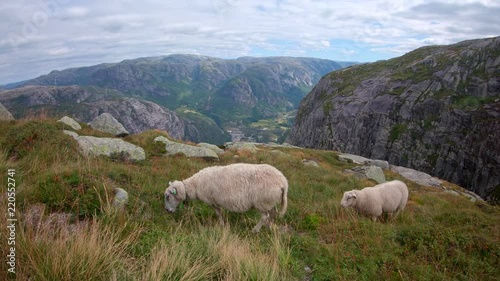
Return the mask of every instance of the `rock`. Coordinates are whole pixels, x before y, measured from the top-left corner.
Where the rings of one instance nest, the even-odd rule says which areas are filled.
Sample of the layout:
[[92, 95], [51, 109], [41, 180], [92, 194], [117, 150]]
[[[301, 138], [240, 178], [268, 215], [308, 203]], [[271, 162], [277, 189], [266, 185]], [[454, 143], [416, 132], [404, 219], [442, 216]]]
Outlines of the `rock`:
[[74, 138], [75, 139], [76, 139], [80, 136], [78, 134], [72, 131], [67, 130], [63, 130], [64, 133]]
[[128, 135], [129, 133], [120, 122], [117, 121], [111, 114], [107, 113], [103, 113], [97, 117], [91, 122], [89, 124], [91, 127], [95, 129], [100, 131], [109, 133], [116, 136], [121, 137]]
[[270, 142], [266, 144], [262, 144], [265, 146], [273, 148], [289, 148], [302, 149], [302, 147], [294, 146], [290, 144], [286, 143], [279, 144], [272, 142]]
[[408, 167], [454, 183], [470, 190], [485, 198], [491, 196], [500, 183], [500, 118], [500, 82], [498, 74], [500, 70], [500, 60], [497, 55], [500, 48], [500, 36], [466, 41], [448, 46], [423, 47], [393, 60], [359, 65], [336, 71], [324, 76], [309, 94], [302, 100], [295, 123], [286, 140], [294, 145], [310, 148], [341, 151], [375, 159], [385, 159], [392, 165]]
[[310, 160], [302, 159], [302, 162], [304, 165], [305, 166], [319, 167], [318, 163], [313, 160]]
[[125, 207], [125, 206], [128, 202], [129, 198], [127, 191], [121, 188], [115, 188], [115, 195], [112, 202], [113, 207], [121, 211], [123, 211]]
[[244, 142], [227, 142], [223, 145], [225, 146], [227, 150], [247, 150], [252, 152], [256, 152], [258, 149], [255, 144], [256, 143]]
[[81, 125], [78, 122], [71, 118], [67, 116], [65, 116], [63, 117], [56, 122], [61, 122], [69, 126], [74, 130], [78, 130], [77, 131], [82, 129]]
[[215, 145], [207, 143], [198, 143], [197, 146], [205, 148], [207, 148], [213, 151], [218, 155], [220, 155], [224, 153], [224, 150]]
[[218, 156], [213, 150], [203, 147], [194, 146], [175, 142], [169, 140], [163, 136], [159, 136], [154, 139], [155, 143], [159, 141], [165, 143], [165, 148], [167, 152], [166, 155], [184, 154], [187, 157], [195, 157], [208, 159], [213, 160], [219, 160]]
[[377, 166], [383, 169], [387, 169], [389, 168], [389, 164], [387, 161], [370, 159], [360, 156], [351, 154], [341, 153], [338, 156], [340, 161], [349, 162], [350, 159], [354, 164], [368, 165], [372, 165]]
[[78, 143], [81, 150], [83, 154], [89, 156], [93, 156], [104, 155], [110, 157], [123, 157], [127, 159], [127, 160], [138, 161], [144, 160], [146, 158], [144, 149], [140, 147], [127, 142], [121, 139], [111, 138], [101, 138], [89, 136], [80, 136], [75, 133], [70, 131], [64, 130], [64, 134], [65, 133], [73, 137]]
[[404, 167], [391, 165], [390, 167], [391, 171], [395, 172], [407, 179], [421, 185], [435, 187], [441, 187], [441, 181], [435, 177], [431, 177], [429, 174]]
[[354, 173], [356, 177], [361, 178], [359, 179], [366, 178], [371, 179], [380, 184], [385, 182], [385, 176], [383, 172], [382, 168], [381, 168], [377, 166], [372, 165], [368, 166], [361, 166], [355, 167], [345, 171], [350, 173]]
[[460, 196], [460, 193], [454, 190], [446, 190], [443, 192], [456, 196]]
[[0, 103], [0, 120], [14, 120], [14, 118], [10, 112]]

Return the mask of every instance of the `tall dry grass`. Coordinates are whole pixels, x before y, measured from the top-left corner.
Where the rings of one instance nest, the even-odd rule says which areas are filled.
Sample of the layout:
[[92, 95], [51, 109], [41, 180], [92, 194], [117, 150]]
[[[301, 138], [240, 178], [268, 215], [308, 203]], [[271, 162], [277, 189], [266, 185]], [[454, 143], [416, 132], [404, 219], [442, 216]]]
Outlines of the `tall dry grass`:
[[70, 223], [70, 217], [64, 214], [44, 216], [42, 207], [38, 214], [20, 221], [17, 242], [19, 257], [17, 280], [109, 280], [126, 278], [130, 276], [135, 267], [127, 253], [127, 249], [137, 238], [140, 233], [140, 228], [127, 225], [119, 225], [107, 224], [97, 220], [92, 220], [74, 223]]
[[289, 238], [285, 235], [276, 230], [268, 234], [267, 239], [270, 246], [267, 250], [263, 250], [263, 245], [258, 245], [262, 242], [259, 238], [242, 237], [232, 231], [227, 227], [199, 227], [198, 232], [186, 235], [179, 226], [170, 238], [159, 242], [153, 250], [151, 255], [144, 265], [142, 272], [141, 280], [181, 280], [185, 281], [204, 280], [293, 280], [287, 271], [290, 255], [290, 250], [288, 246]]

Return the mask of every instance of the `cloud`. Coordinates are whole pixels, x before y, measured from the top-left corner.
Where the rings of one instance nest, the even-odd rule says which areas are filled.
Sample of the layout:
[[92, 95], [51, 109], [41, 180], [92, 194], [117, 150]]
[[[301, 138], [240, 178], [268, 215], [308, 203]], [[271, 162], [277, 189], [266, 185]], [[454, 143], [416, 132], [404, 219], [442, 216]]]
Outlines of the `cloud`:
[[10, 70], [0, 72], [0, 84], [31, 78], [58, 69], [107, 62], [114, 62], [144, 56], [155, 56], [176, 53], [192, 53], [222, 57], [234, 57], [252, 55], [280, 55], [315, 56], [337, 60], [372, 61], [394, 57], [424, 45], [435, 44], [448, 44], [467, 39], [498, 36], [500, 28], [500, 3], [496, 1], [445, 0], [425, 1], [353, 0], [334, 3], [328, 0], [280, 0], [276, 1], [208, 0], [165, 1], [159, 0], [128, 1], [111, 0], [107, 1], [55, 0], [31, 1], [3, 0], [0, 5], [0, 46], [0, 61]]

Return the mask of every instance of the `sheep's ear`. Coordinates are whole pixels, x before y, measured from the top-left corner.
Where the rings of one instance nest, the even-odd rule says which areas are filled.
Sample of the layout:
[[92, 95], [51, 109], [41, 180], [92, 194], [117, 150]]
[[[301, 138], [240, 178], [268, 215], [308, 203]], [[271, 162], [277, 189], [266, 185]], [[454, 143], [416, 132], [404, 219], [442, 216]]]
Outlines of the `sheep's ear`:
[[357, 198], [356, 194], [354, 193], [352, 193], [351, 196], [353, 198]]
[[173, 183], [169, 181], [169, 185], [171, 185]]
[[177, 190], [174, 188], [172, 188], [171, 192], [174, 196], [175, 195], [177, 194]]

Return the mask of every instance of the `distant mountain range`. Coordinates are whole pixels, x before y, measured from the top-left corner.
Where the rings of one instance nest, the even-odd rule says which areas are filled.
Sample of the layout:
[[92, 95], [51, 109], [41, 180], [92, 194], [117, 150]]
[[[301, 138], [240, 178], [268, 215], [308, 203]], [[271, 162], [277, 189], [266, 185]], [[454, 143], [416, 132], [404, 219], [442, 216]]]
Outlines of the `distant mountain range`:
[[[34, 79], [18, 83], [9, 84], [6, 88], [15, 88], [0, 96], [0, 101], [18, 118], [42, 112], [50, 116], [68, 114], [87, 122], [100, 112], [115, 111], [116, 117], [130, 132], [134, 132], [151, 128], [149, 123], [143, 120], [133, 119], [128, 122], [124, 122], [131, 110], [115, 106], [122, 101], [145, 104], [147, 100], [161, 107], [163, 111], [181, 120], [189, 126], [176, 126], [176, 132], [166, 125], [160, 128], [168, 129], [171, 134], [187, 140], [220, 143], [230, 139], [225, 130], [235, 127], [250, 135], [254, 134], [257, 139], [260, 132], [267, 133], [262, 141], [274, 140], [291, 124], [291, 120], [283, 120], [282, 124], [262, 125], [271, 122], [283, 114], [297, 108], [301, 100], [312, 88], [322, 76], [330, 72], [354, 64], [350, 62], [337, 62], [323, 59], [280, 57], [257, 58], [249, 57], [228, 60], [202, 56], [188, 55], [169, 55], [171, 56], [142, 58], [116, 63], [54, 71]], [[269, 135], [268, 127], [272, 127], [276, 130]], [[151, 119], [161, 119], [161, 116], [147, 116]], [[267, 120], [259, 125], [258, 120]]]
[[337, 150], [356, 154], [371, 158], [388, 160], [392, 164], [413, 168], [453, 182], [469, 189], [486, 198], [500, 196], [500, 37], [486, 39], [473, 40], [447, 46], [432, 46], [420, 48], [400, 57], [375, 63], [352, 66], [326, 75], [302, 102], [298, 111], [296, 122], [288, 138], [292, 144], [312, 148]]

